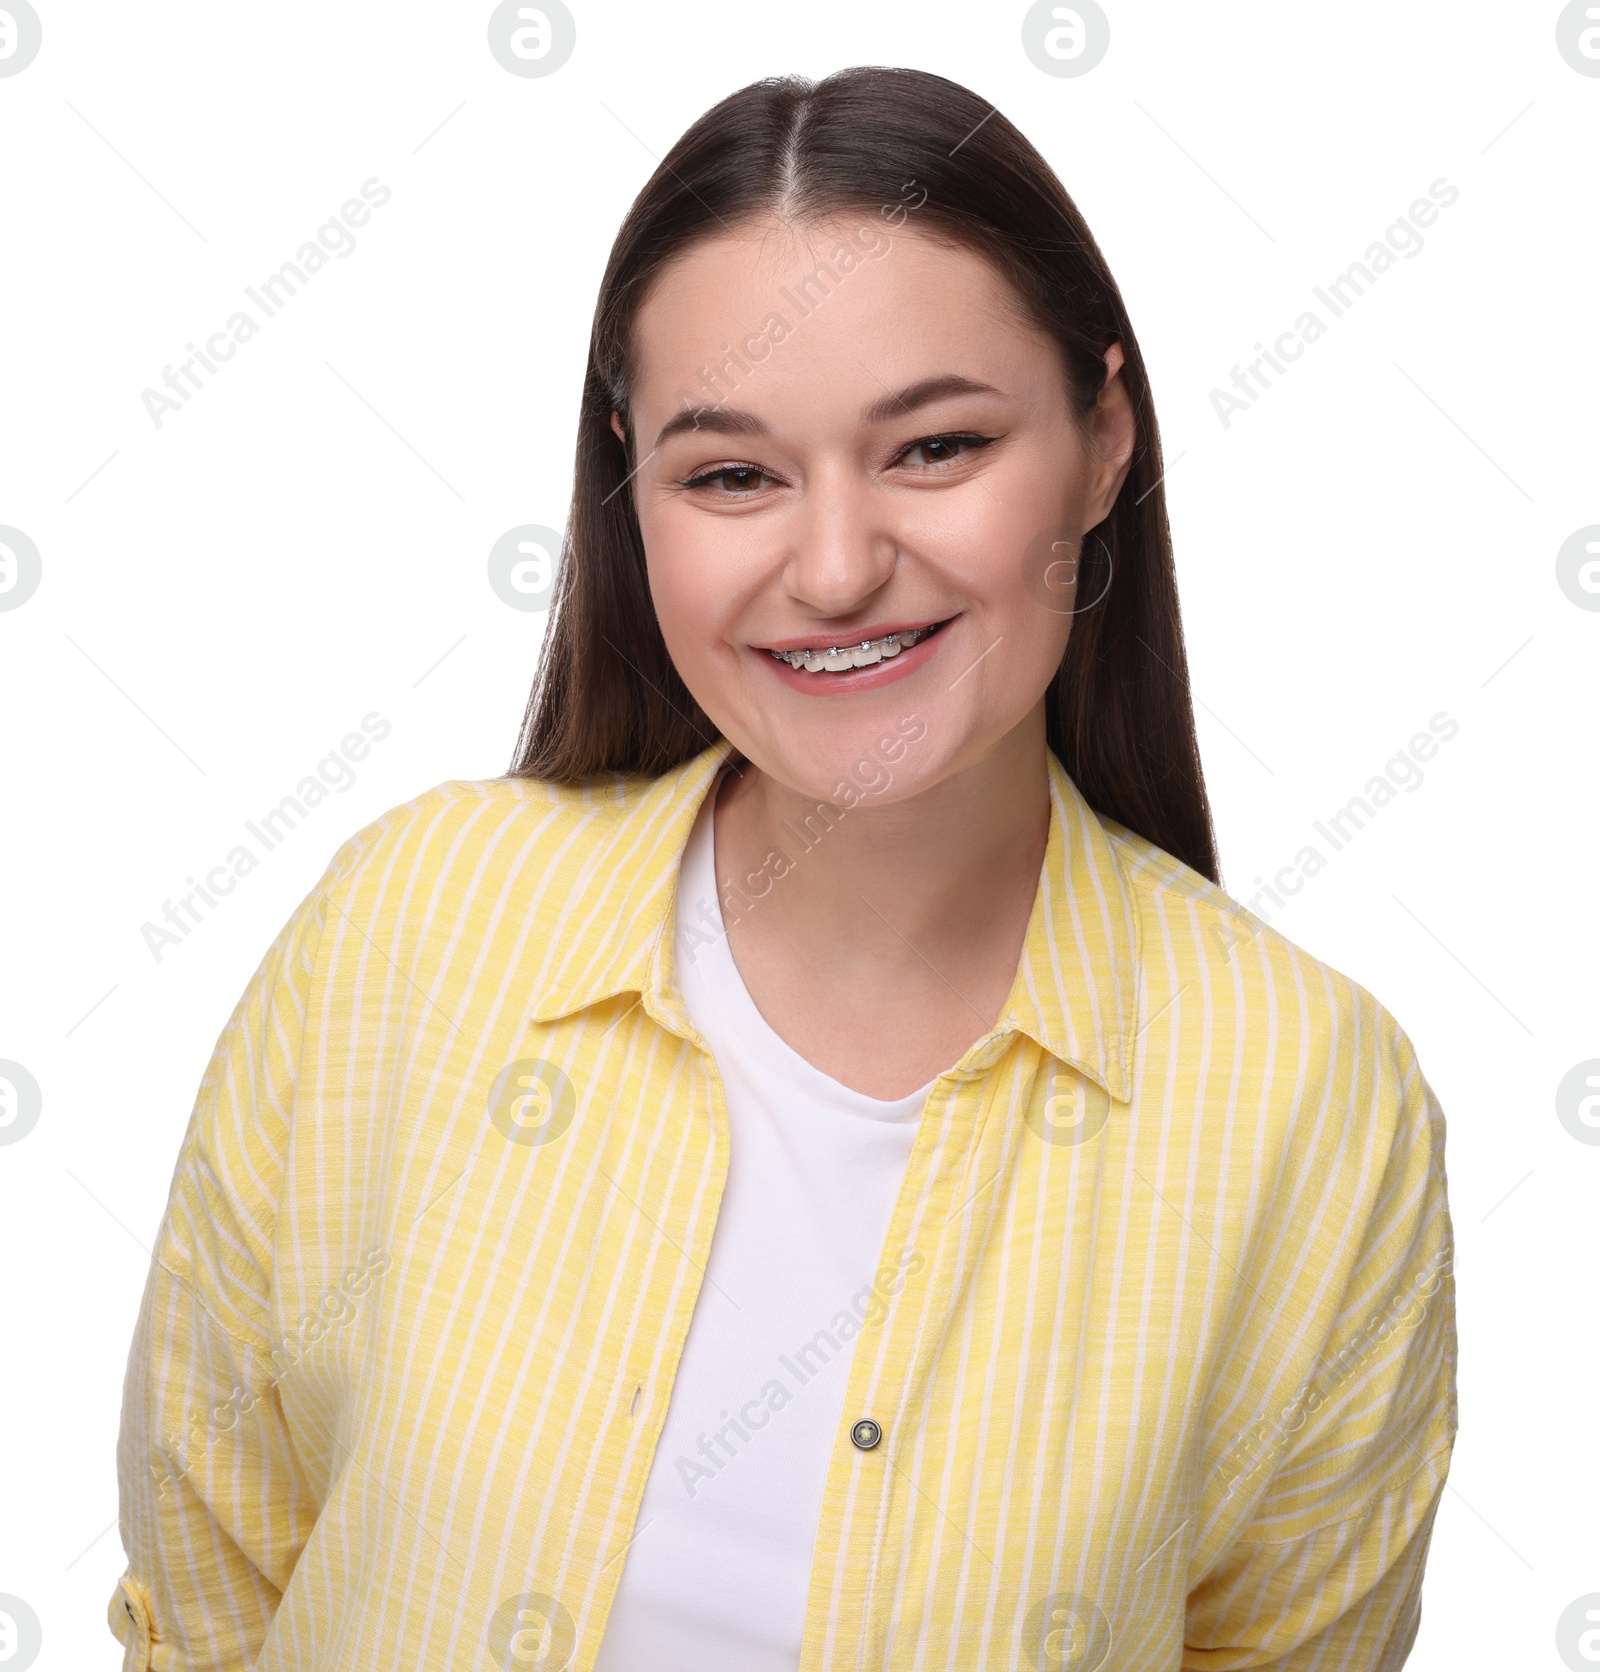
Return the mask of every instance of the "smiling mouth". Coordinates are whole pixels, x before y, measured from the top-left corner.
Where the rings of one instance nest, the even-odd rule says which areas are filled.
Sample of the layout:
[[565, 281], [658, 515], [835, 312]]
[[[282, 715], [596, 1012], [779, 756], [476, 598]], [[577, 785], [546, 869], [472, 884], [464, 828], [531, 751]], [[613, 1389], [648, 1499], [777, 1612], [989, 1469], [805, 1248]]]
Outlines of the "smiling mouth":
[[791, 667], [814, 673], [847, 673], [891, 658], [937, 632], [953, 617], [921, 627], [908, 629], [852, 644], [842, 645], [835, 644], [796, 650], [770, 650], [769, 654], [776, 660], [787, 662]]

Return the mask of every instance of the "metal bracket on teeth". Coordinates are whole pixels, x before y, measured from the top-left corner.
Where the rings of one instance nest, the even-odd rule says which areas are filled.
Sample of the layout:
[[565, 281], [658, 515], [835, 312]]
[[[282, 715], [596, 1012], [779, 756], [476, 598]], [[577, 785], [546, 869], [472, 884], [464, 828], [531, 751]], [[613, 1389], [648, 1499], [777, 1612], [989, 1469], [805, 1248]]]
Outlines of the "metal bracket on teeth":
[[803, 651], [786, 651], [772, 650], [768, 653], [775, 659], [787, 662], [792, 666], [800, 666], [808, 656], [821, 657], [852, 654], [857, 651], [886, 646], [893, 641], [901, 651], [930, 633], [931, 628], [905, 630], [849, 646], [837, 645], [821, 648], [813, 647]]

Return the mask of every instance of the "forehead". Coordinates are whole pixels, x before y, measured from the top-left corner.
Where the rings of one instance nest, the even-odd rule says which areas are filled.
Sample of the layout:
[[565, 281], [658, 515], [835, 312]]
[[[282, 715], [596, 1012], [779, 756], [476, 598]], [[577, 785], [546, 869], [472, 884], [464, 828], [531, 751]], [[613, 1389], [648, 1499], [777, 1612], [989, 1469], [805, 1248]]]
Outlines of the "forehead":
[[[773, 220], [749, 222], [698, 241], [661, 270], [638, 314], [633, 343], [635, 404], [654, 410], [727, 398], [732, 384], [741, 408], [849, 390], [853, 401], [863, 388], [898, 387], [914, 377], [953, 371], [1004, 387], [1048, 375], [1057, 362], [1051, 339], [1027, 320], [1016, 294], [994, 266], [973, 251], [903, 225], [891, 228], [873, 210], [860, 210], [801, 226]], [[705, 371], [717, 372], [717, 382], [706, 384]]]

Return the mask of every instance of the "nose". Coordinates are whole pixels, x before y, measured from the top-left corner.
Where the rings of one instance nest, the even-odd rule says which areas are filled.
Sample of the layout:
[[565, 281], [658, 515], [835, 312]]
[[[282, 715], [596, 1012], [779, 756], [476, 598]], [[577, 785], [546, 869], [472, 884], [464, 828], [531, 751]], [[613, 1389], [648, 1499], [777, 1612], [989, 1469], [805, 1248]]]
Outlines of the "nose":
[[814, 476], [800, 497], [791, 531], [792, 542], [783, 578], [791, 597], [828, 617], [854, 614], [888, 583], [895, 570], [899, 546], [884, 517], [882, 504], [867, 483], [843, 466]]

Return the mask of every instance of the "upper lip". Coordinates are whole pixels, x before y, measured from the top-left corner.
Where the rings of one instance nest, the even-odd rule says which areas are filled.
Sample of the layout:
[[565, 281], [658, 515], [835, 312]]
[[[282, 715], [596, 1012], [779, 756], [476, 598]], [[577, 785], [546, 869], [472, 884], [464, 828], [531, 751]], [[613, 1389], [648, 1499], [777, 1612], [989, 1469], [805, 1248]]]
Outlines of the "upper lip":
[[870, 623], [857, 627], [817, 630], [808, 635], [763, 642], [751, 648], [763, 650], [786, 652], [809, 649], [850, 648], [892, 634], [930, 627], [950, 618], [937, 617], [899, 618], [878, 624]]

